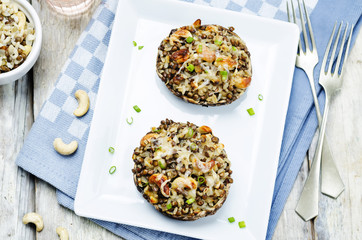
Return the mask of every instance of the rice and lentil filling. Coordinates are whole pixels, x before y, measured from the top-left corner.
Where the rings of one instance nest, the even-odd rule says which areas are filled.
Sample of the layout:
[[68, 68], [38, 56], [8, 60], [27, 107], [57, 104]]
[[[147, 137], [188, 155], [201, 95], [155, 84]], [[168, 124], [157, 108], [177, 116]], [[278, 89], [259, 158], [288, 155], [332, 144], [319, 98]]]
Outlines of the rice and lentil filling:
[[30, 52], [32, 48], [33, 42], [35, 39], [35, 32], [33, 24], [29, 22], [24, 13], [20, 10], [18, 5], [14, 2], [9, 0], [0, 0], [0, 62], [1, 60], [0, 69], [0, 73], [4, 73], [16, 68], [22, 64], [25, 60]]
[[213, 214], [220, 208], [226, 199], [230, 186], [233, 182], [231, 175], [230, 162], [224, 149], [224, 145], [220, 143], [218, 138], [212, 134], [212, 130], [207, 126], [203, 126], [199, 127], [191, 123], [180, 123], [167, 119], [162, 121], [159, 127], [153, 127], [151, 132], [147, 133], [142, 139], [139, 147], [135, 148], [132, 158], [134, 162], [134, 167], [132, 170], [136, 187], [142, 193], [144, 198], [163, 214], [172, 218], [183, 220], [195, 220], [202, 217]]
[[201, 25], [201, 21], [199, 18], [191, 25], [173, 29], [168, 36], [161, 43], [158, 50], [156, 69], [158, 75], [168, 88], [177, 96], [191, 103], [210, 106], [228, 104], [234, 101], [242, 95], [250, 84], [252, 75], [250, 54], [244, 42], [234, 31], [233, 27], [226, 28], [218, 25]]

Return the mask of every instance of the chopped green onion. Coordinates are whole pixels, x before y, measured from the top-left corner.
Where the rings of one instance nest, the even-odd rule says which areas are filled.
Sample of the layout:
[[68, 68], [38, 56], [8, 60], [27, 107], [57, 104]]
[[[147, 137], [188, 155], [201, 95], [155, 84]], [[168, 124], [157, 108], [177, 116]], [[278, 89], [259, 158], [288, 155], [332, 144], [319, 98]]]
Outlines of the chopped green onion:
[[137, 44], [134, 40], [133, 42], [133, 45], [136, 46], [137, 46]]
[[247, 110], [247, 111], [251, 117], [252, 116], [256, 114], [255, 113], [253, 109], [254, 108], [250, 108], [248, 109]]
[[158, 134], [161, 130], [162, 129], [158, 129], [154, 127], [152, 128], [152, 132], [157, 132]]
[[193, 151], [197, 149], [197, 145], [194, 143], [193, 142], [190, 146], [191, 151]]
[[128, 118], [126, 118], [126, 121], [130, 126], [133, 122], [133, 117], [131, 117], [131, 121], [128, 120]]
[[220, 71], [221, 78], [223, 81], [227, 80], [228, 73], [226, 72], [228, 71]]
[[218, 62], [223, 61], [223, 58], [217, 58], [216, 61]]
[[188, 71], [193, 72], [195, 68], [193, 64], [189, 64], [187, 67]]
[[166, 169], [166, 163], [164, 159], [160, 159], [159, 161], [158, 159], [158, 165], [159, 165], [161, 169]]
[[138, 49], [139, 50], [143, 49], [145, 47], [143, 46], [139, 46]]
[[229, 219], [228, 217], [228, 220], [230, 223], [235, 222], [235, 218], [234, 217], [230, 217]]
[[202, 47], [203, 49], [202, 45], [199, 45], [198, 48], [198, 52], [197, 50], [198, 53], [202, 53]]
[[186, 40], [187, 43], [191, 43], [195, 40], [191, 37], [188, 37]]
[[261, 102], [263, 100], [263, 96], [264, 95], [260, 94], [259, 93], [258, 98]]
[[205, 73], [207, 73], [209, 72], [205, 70]]
[[215, 40], [214, 43], [219, 46], [223, 43], [222, 42], [221, 40]]
[[172, 208], [172, 204], [170, 203], [168, 203], [166, 207], [167, 207], [168, 211], [169, 210]]
[[193, 204], [191, 203], [195, 202], [195, 198], [191, 198], [187, 200], [186, 203], [189, 204]]
[[232, 50], [235, 51], [238, 49], [234, 46], [232, 46]]
[[188, 138], [192, 138], [194, 134], [194, 130], [191, 128], [189, 128], [187, 133], [186, 136]]
[[198, 182], [201, 184], [203, 184], [205, 182], [205, 178], [203, 176], [199, 176], [198, 178]]
[[109, 151], [112, 155], [114, 153], [115, 149], [113, 147], [109, 147]]
[[109, 170], [109, 173], [112, 174], [116, 171], [116, 166], [112, 166]]
[[161, 149], [162, 149], [161, 145], [160, 147], [155, 148], [155, 152]]
[[238, 221], [239, 228], [245, 228], [246, 226], [245, 221], [240, 221], [239, 223]]
[[134, 110], [138, 113], [141, 112], [141, 109], [136, 105], [133, 106]]

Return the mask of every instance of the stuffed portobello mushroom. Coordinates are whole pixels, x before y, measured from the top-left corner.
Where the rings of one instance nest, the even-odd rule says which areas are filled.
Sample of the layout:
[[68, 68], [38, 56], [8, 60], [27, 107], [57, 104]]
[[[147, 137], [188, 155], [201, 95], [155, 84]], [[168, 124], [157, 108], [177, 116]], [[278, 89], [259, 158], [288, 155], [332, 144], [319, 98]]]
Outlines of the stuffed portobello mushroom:
[[201, 25], [201, 20], [199, 19], [189, 26], [185, 26], [171, 30], [169, 36], [164, 39], [159, 46], [156, 67], [156, 71], [158, 75], [172, 93], [186, 101], [191, 103], [208, 106], [212, 106], [228, 104], [239, 98], [245, 91], [250, 84], [252, 75], [252, 69], [251, 65], [250, 54], [244, 42], [234, 31], [233, 27], [226, 28], [218, 25]]
[[218, 137], [214, 136], [211, 129], [207, 126], [203, 126], [199, 127], [191, 123], [180, 123], [167, 119], [162, 121], [159, 127], [153, 127], [151, 132], [147, 133], [141, 140], [139, 147], [135, 148], [133, 155], [134, 167], [132, 170], [135, 184], [138, 190], [148, 202], [154, 206], [156, 210], [169, 217], [186, 221], [195, 220], [215, 213], [223, 204], [227, 197], [230, 186], [233, 182], [231, 175], [230, 162], [224, 149], [224, 145], [220, 143]]

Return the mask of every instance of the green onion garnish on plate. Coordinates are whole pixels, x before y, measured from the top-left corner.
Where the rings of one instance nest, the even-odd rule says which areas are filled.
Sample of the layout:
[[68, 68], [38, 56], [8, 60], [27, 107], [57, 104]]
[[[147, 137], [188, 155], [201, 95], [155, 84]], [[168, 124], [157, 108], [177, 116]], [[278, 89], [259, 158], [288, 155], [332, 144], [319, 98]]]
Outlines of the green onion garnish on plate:
[[141, 112], [141, 109], [136, 105], [133, 106], [134, 110], [138, 113]]
[[159, 161], [158, 159], [158, 165], [159, 165], [161, 169], [166, 169], [166, 163], [164, 159], [160, 159]]
[[227, 80], [228, 73], [226, 72], [228, 71], [220, 71], [221, 78], [223, 81]]
[[245, 221], [240, 221], [239, 223], [238, 221], [239, 228], [245, 228], [246, 226]]
[[191, 37], [188, 37], [186, 40], [187, 43], [191, 43], [195, 40]]
[[252, 116], [256, 114], [255, 113], [253, 109], [254, 108], [250, 108], [248, 109], [247, 110], [247, 111], [251, 117]]
[[116, 171], [116, 166], [112, 166], [109, 170], [109, 173], [112, 174]]
[[169, 211], [172, 207], [172, 204], [170, 203], [169, 202], [166, 206], [166, 207]]
[[133, 42], [133, 45], [136, 46], [137, 46], [137, 44], [134, 40]]
[[235, 51], [238, 49], [234, 46], [232, 46], [232, 50]]
[[197, 149], [197, 147], [196, 143], [192, 143], [190, 146], [190, 150], [193, 151]]
[[233, 217], [229, 217], [228, 220], [230, 223], [235, 222], [235, 218]]
[[131, 117], [131, 121], [128, 120], [128, 118], [126, 118], [126, 121], [130, 126], [133, 122], [133, 117]]
[[263, 96], [264, 95], [260, 94], [259, 93], [258, 98], [261, 102], [263, 100]]
[[194, 134], [194, 130], [192, 128], [188, 128], [188, 132], [186, 134], [187, 139], [188, 138], [192, 138]]
[[109, 149], [108, 149], [111, 154], [113, 154], [115, 150], [113, 147], [109, 147]]
[[144, 46], [138, 46], [138, 50], [140, 50], [144, 48]]

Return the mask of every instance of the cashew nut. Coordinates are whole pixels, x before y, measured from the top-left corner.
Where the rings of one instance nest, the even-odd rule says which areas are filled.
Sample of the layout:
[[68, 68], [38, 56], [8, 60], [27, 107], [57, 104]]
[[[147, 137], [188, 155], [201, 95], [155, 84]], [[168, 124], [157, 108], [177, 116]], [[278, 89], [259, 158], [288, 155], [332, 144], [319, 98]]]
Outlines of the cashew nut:
[[60, 240], [67, 240], [69, 239], [69, 235], [67, 229], [66, 229], [62, 227], [57, 227], [56, 230], [56, 232], [59, 236]]
[[34, 212], [30, 212], [30, 213], [25, 214], [22, 220], [24, 224], [32, 223], [36, 225], [36, 231], [38, 232], [42, 231], [42, 230], [44, 226], [42, 217], [38, 214]]
[[89, 102], [89, 98], [87, 94], [84, 90], [77, 90], [75, 93], [75, 97], [77, 98], [78, 102], [78, 107], [73, 113], [75, 116], [80, 117], [87, 113], [87, 112], [89, 108], [90, 103]]
[[20, 11], [19, 10], [16, 14], [18, 18], [18, 25], [19, 29], [24, 29], [26, 21], [26, 18], [24, 13]]
[[78, 146], [78, 142], [76, 141], [72, 141], [71, 143], [67, 144], [64, 143], [61, 138], [56, 138], [53, 143], [54, 149], [59, 153], [62, 155], [69, 155], [73, 153], [77, 150]]

